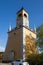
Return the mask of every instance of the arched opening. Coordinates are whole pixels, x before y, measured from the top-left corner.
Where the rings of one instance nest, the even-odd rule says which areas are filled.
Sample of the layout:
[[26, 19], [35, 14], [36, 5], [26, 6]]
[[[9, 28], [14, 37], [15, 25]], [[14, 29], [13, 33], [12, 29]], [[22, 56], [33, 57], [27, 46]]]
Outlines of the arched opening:
[[22, 13], [21, 13], [17, 16], [20, 17], [22, 16]]
[[10, 52], [10, 58], [9, 56], [10, 61], [13, 61], [15, 56], [15, 53], [12, 49]]
[[25, 17], [28, 17], [26, 16], [28, 15], [24, 14]]

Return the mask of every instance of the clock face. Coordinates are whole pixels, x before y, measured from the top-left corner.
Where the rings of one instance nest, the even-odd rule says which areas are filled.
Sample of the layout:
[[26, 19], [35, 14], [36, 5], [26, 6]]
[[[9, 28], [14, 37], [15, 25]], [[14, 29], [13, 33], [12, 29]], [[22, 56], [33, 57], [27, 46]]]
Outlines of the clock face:
[[23, 23], [20, 21], [18, 21], [17, 24], [20, 25]]
[[17, 21], [17, 25], [21, 25], [28, 26], [28, 22], [26, 18], [25, 18], [22, 20]]

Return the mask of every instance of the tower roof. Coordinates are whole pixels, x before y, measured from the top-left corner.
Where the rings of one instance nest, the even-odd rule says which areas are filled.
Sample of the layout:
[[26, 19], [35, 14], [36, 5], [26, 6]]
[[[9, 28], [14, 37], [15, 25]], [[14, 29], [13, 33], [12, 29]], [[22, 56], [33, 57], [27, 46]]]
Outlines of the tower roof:
[[24, 8], [23, 6], [17, 13], [17, 14], [23, 10], [24, 10], [28, 13]]

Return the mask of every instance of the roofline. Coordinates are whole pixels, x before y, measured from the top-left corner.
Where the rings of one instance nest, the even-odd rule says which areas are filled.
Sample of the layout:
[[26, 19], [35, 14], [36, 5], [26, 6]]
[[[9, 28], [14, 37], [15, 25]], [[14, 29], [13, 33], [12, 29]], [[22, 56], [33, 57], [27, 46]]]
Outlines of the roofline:
[[19, 28], [16, 27], [10, 31], [8, 31], [8, 33], [13, 32], [11, 31], [17, 30], [23, 27], [24, 27], [29, 30], [35, 34], [36, 34], [36, 33], [27, 27], [26, 26], [22, 26]]
[[5, 52], [0, 52], [0, 53], [4, 53]]
[[24, 10], [28, 13], [23, 7], [17, 12], [17, 15], [20, 11]]
[[22, 26], [29, 30], [35, 34], [37, 34], [29, 28], [25, 26]]

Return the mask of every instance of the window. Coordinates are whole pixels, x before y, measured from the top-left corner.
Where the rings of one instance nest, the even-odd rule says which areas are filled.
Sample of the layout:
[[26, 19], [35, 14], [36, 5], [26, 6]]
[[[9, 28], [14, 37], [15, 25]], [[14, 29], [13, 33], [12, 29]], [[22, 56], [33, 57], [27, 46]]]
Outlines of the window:
[[14, 34], [15, 35], [16, 35], [15, 31]]
[[24, 14], [25, 17], [28, 17], [26, 16], [28, 15]]
[[23, 16], [22, 15], [21, 12], [18, 16], [19, 17]]
[[9, 58], [11, 61], [14, 60], [14, 54], [15, 54], [13, 50], [12, 51], [11, 49]]

